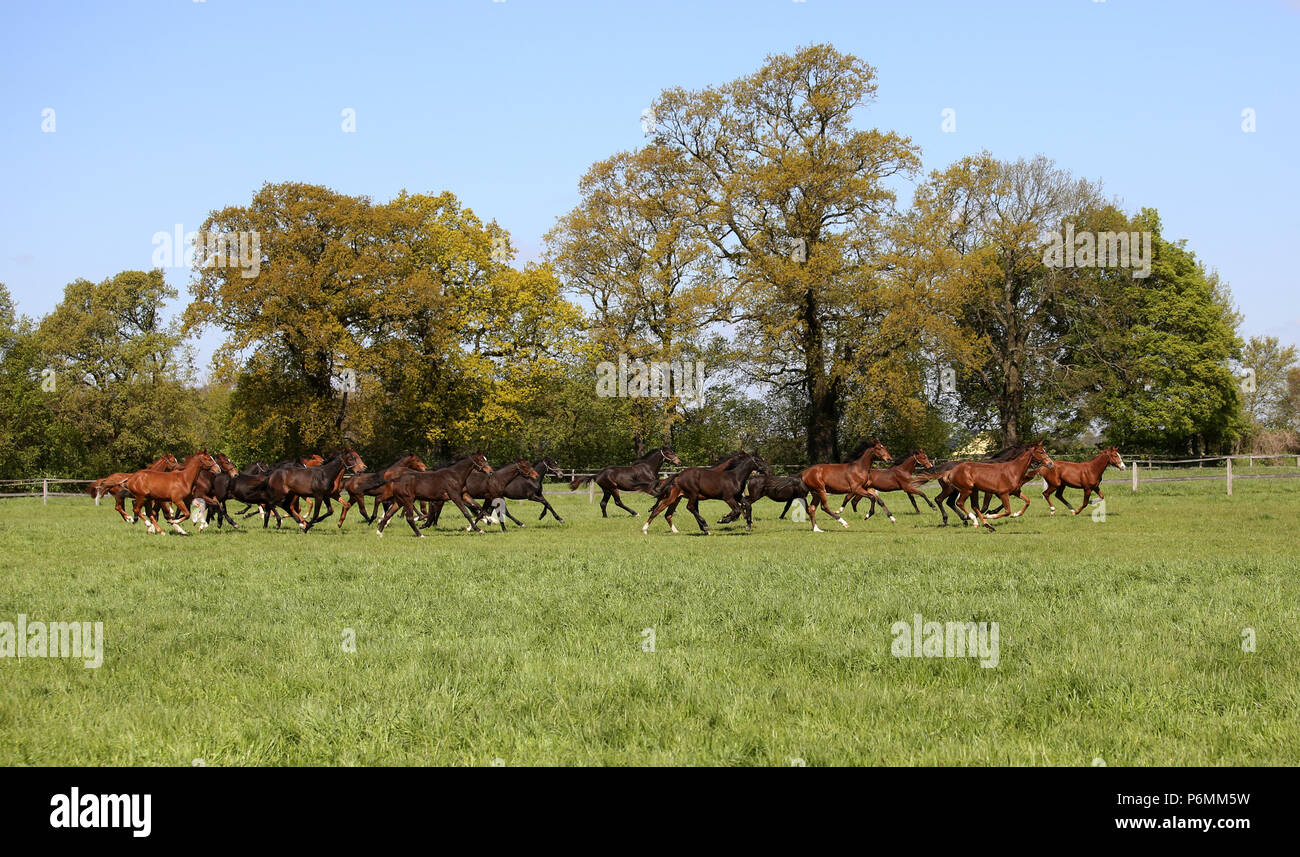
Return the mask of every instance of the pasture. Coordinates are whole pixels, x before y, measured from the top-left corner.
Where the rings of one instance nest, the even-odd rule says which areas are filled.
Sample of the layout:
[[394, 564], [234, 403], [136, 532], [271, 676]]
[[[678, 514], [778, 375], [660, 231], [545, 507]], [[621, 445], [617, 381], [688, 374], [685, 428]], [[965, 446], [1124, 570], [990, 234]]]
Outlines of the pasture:
[[[641, 517], [601, 517], [584, 493], [553, 497], [566, 523], [537, 522], [537, 504], [510, 503], [528, 529], [469, 536], [451, 515], [424, 540], [394, 526], [383, 539], [353, 516], [341, 533], [330, 519], [305, 536], [293, 528], [154, 537], [83, 498], [0, 502], [0, 620], [103, 621], [104, 665], [90, 670], [74, 659], [0, 659], [0, 764], [153, 765], [493, 764], [966, 765], [1300, 764], [1300, 512], [1296, 479], [1240, 480], [1228, 498], [1221, 482], [1149, 484], [1131, 496], [1126, 473], [1110, 470], [1105, 522], [1047, 512], [1035, 489], [1027, 517], [998, 523], [997, 533], [938, 526], [936, 512], [913, 513], [901, 494], [886, 495], [899, 523], [878, 517], [813, 536], [805, 523], [776, 520], [779, 505], [757, 502], [752, 536], [739, 524], [716, 526], [723, 503], [701, 504], [716, 535], [701, 538], [688, 514], [678, 515], [679, 535], [669, 535], [661, 519], [641, 535], [649, 497], [628, 495]], [[891, 655], [891, 624], [920, 613], [926, 620], [999, 623], [1000, 663], [988, 670], [972, 659], [900, 659]], [[1255, 630], [1256, 651], [1243, 651], [1243, 629]], [[345, 628], [355, 631], [355, 653], [344, 651]]]

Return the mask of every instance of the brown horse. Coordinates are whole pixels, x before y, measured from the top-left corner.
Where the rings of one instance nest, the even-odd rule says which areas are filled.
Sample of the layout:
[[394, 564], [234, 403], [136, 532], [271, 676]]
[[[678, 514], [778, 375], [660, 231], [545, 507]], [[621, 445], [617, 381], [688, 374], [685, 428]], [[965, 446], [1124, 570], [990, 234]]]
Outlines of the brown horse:
[[853, 462], [838, 464], [818, 464], [801, 471], [800, 478], [814, 496], [809, 511], [813, 532], [823, 532], [816, 524], [816, 511], [818, 507], [834, 517], [847, 529], [849, 524], [840, 515], [830, 509], [827, 496], [828, 491], [847, 494], [866, 493], [868, 481], [872, 476], [872, 463], [876, 460], [890, 462], [894, 459], [877, 439], [870, 442], [861, 455]]
[[662, 510], [672, 533], [678, 532], [672, 520], [679, 500], [684, 496], [688, 499], [688, 507], [704, 535], [711, 535], [707, 523], [698, 511], [699, 500], [721, 500], [727, 503], [734, 513], [738, 511], [744, 514], [747, 532], [752, 529], [752, 516], [750, 504], [744, 496], [749, 477], [755, 470], [769, 476], [771, 471], [766, 461], [757, 453], [746, 453], [726, 466], [725, 461], [711, 468], [687, 467], [661, 488], [662, 493], [642, 528], [643, 534], [647, 534], [651, 522]]
[[[467, 499], [480, 499], [484, 501], [477, 520], [481, 521], [491, 513], [496, 514], [495, 504], [499, 499], [503, 510], [507, 487], [517, 476], [532, 479], [540, 478], [539, 474], [527, 459], [520, 458], [515, 461], [488, 474], [482, 479], [480, 492], [471, 492], [467, 484], [463, 497]], [[440, 501], [434, 501], [434, 508], [428, 520], [422, 528], [426, 528], [436, 521], [441, 505]], [[499, 522], [502, 532], [506, 531], [505, 514], [500, 514]]]
[[[956, 494], [956, 504], [964, 520], [969, 519], [973, 527], [982, 524], [992, 530], [989, 520], [1007, 516], [1018, 517], [1029, 507], [1029, 500], [1023, 493], [1024, 476], [1030, 470], [1037, 467], [1048, 469], [1054, 468], [1054, 463], [1040, 441], [1025, 447], [1023, 451], [1013, 459], [1003, 462], [961, 462], [939, 478], [942, 489], [936, 500], [943, 518], [942, 526], [947, 526], [947, 513], [943, 506], [945, 499]], [[975, 489], [997, 495], [1003, 502], [1003, 510], [990, 518], [972, 503], [973, 512], [966, 511], [965, 502]], [[1017, 513], [1010, 513], [1010, 496], [1013, 494], [1023, 500], [1025, 505]]]
[[212, 456], [204, 448], [189, 457], [180, 471], [166, 472], [142, 470], [135, 473], [127, 480], [126, 487], [134, 499], [132, 517], [138, 519], [145, 508], [148, 515], [146, 522], [148, 533], [163, 533], [156, 520], [158, 508], [169, 502], [180, 512], [176, 518], [167, 520], [178, 533], [189, 535], [178, 523], [190, 514], [185, 499], [191, 495], [194, 483], [201, 471], [219, 472], [220, 468]]
[[[1102, 450], [1097, 456], [1085, 462], [1055, 461], [1055, 467], [1040, 470], [1037, 475], [1041, 475], [1047, 484], [1041, 495], [1049, 503], [1050, 515], [1057, 511], [1050, 498], [1052, 492], [1076, 516], [1088, 505], [1090, 494], [1094, 491], [1100, 499], [1105, 499], [1100, 487], [1104, 471], [1111, 465], [1122, 470], [1126, 467], [1116, 447], [1112, 445]], [[1062, 493], [1066, 487], [1082, 489], [1085, 493], [1080, 508], [1072, 508]]]
[[[315, 467], [282, 467], [272, 472], [267, 479], [267, 490], [272, 505], [281, 507], [297, 520], [302, 534], [308, 532], [310, 528], [333, 513], [331, 498], [337, 496], [345, 474], [365, 470], [366, 464], [353, 449], [344, 449], [335, 454], [323, 464]], [[298, 512], [294, 500], [308, 497], [313, 500], [312, 517], [310, 521]], [[320, 511], [323, 503], [325, 512]]]
[[403, 511], [406, 519], [414, 534], [421, 538], [425, 537], [415, 523], [414, 505], [416, 501], [428, 501], [441, 500], [453, 502], [469, 521], [469, 530], [479, 533], [483, 532], [477, 525], [477, 519], [463, 498], [467, 478], [471, 472], [492, 473], [492, 469], [483, 453], [480, 451], [447, 467], [425, 472], [409, 472], [390, 482], [386, 483], [378, 496], [386, 511], [378, 526], [377, 535], [381, 537], [389, 521], [400, 507]]
[[[128, 494], [125, 489], [125, 483], [133, 473], [119, 472], [95, 481], [88, 486], [87, 491], [95, 500], [98, 506], [103, 495], [110, 494], [115, 498], [115, 509], [126, 523], [134, 523], [133, 519], [128, 517], [123, 504]], [[179, 468], [180, 464], [173, 454], [167, 453], [143, 469], [158, 472], [172, 471]]]
[[897, 521], [879, 497], [879, 492], [900, 490], [905, 492], [916, 513], [920, 514], [915, 497], [920, 496], [933, 510], [935, 506], [928, 496], [917, 488], [912, 482], [913, 472], [916, 467], [929, 468], [933, 464], [923, 450], [917, 448], [899, 463], [888, 469], [872, 472], [867, 490], [861, 494], [845, 495], [838, 513], [843, 513], [844, 503], [851, 502], [853, 511], [857, 512], [859, 500], [865, 497], [872, 503], [869, 510], [864, 517], [865, 521], [874, 514], [876, 505], [880, 505], [893, 523]]
[[594, 481], [604, 492], [600, 504], [603, 517], [607, 517], [607, 504], [612, 496], [617, 506], [636, 517], [638, 512], [623, 504], [619, 491], [637, 491], [653, 495], [659, 482], [659, 471], [665, 461], [681, 466], [681, 462], [670, 446], [661, 446], [638, 458], [631, 466], [607, 466], [591, 477], [578, 477], [571, 482], [571, 490], [575, 490], [590, 481]]
[[377, 473], [362, 473], [346, 477], [343, 481], [341, 490], [347, 492], [349, 499], [341, 501], [342, 508], [337, 527], [342, 527], [350, 507], [354, 504], [358, 506], [360, 514], [367, 524], [373, 523], [380, 509], [377, 500], [371, 513], [367, 514], [364, 502], [365, 496], [377, 496], [384, 483], [393, 480], [408, 471], [424, 472], [429, 468], [417, 454], [406, 453], [399, 456], [392, 464]]

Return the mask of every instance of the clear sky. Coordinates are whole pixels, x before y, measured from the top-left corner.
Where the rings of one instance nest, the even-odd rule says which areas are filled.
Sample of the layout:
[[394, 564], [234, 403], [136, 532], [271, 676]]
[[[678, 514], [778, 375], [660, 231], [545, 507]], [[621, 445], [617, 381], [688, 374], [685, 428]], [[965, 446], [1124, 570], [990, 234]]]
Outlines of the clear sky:
[[[538, 257], [543, 233], [576, 202], [577, 180], [592, 162], [642, 143], [641, 112], [663, 87], [719, 84], [756, 70], [767, 55], [822, 41], [867, 60], [879, 71], [879, 100], [861, 114], [861, 123], [909, 134], [921, 147], [927, 172], [984, 149], [1005, 160], [1043, 153], [1079, 176], [1097, 180], [1128, 209], [1157, 207], [1168, 238], [1181, 238], [1228, 281], [1244, 317], [1243, 334], [1267, 333], [1300, 344], [1300, 296], [1296, 275], [1300, 138], [1300, 1], [1246, 0], [1239, 2], [835, 2], [828, 0], [573, 2], [566, 0], [430, 0], [426, 2], [270, 2], [166, 0], [109, 3], [5, 0], [0, 58], [0, 274], [27, 315], [49, 312], [68, 281], [151, 267], [155, 232], [195, 229], [214, 208], [245, 203], [265, 181], [298, 180], [383, 200], [400, 191], [452, 191], [478, 214], [509, 228], [524, 260]], [[176, 267], [166, 274], [185, 301], [188, 271]], [[344, 133], [342, 110], [355, 109], [356, 132]], [[946, 108], [955, 110], [956, 132], [940, 130]], [[1245, 109], [1254, 110], [1255, 132], [1242, 131]]]

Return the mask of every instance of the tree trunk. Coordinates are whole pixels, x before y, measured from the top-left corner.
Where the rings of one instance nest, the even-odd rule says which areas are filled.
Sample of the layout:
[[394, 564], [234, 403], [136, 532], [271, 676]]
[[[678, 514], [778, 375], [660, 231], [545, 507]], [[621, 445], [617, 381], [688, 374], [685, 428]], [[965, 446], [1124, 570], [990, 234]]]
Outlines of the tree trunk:
[[808, 460], [810, 464], [838, 461], [839, 385], [828, 378], [823, 363], [824, 346], [823, 331], [818, 313], [817, 297], [814, 291], [808, 290], [804, 297], [804, 325], [805, 385], [808, 402], [808, 409], [806, 419]]

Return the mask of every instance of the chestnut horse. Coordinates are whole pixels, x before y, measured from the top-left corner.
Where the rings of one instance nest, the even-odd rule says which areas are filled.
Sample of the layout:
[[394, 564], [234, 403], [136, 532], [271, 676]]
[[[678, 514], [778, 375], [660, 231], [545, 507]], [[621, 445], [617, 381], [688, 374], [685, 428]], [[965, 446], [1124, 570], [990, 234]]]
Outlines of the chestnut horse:
[[146, 524], [149, 533], [161, 534], [162, 530], [157, 524], [157, 509], [161, 506], [165, 510], [165, 503], [172, 503], [179, 512], [178, 517], [167, 519], [176, 531], [184, 535], [189, 535], [179, 524], [190, 514], [185, 500], [190, 495], [200, 471], [219, 472], [220, 468], [212, 456], [203, 449], [188, 457], [181, 470], [169, 472], [142, 470], [128, 478], [126, 488], [133, 497], [133, 519], [139, 519], [143, 508], [147, 514]]
[[[1040, 441], [1026, 447], [1013, 459], [1002, 462], [960, 462], [939, 478], [942, 489], [936, 500], [943, 518], [942, 526], [947, 526], [947, 513], [943, 506], [945, 499], [956, 494], [956, 504], [965, 520], [969, 519], [973, 527], [981, 525], [993, 530], [989, 520], [1007, 516], [1018, 517], [1029, 507], [1029, 500], [1023, 493], [1024, 477], [1029, 470], [1039, 467], [1050, 470], [1055, 465]], [[972, 512], [966, 511], [965, 500], [976, 490], [997, 495], [1003, 501], [1003, 510], [989, 518], [972, 502]], [[1026, 503], [1017, 513], [1010, 513], [1010, 497], [1013, 493]]]
[[[133, 519], [128, 517], [123, 504], [128, 494], [125, 489], [125, 483], [133, 473], [119, 472], [92, 482], [86, 490], [94, 497], [97, 506], [104, 494], [111, 494], [115, 500], [115, 509], [126, 523], [134, 523]], [[180, 464], [173, 454], [167, 453], [146, 467], [145, 470], [157, 472], [173, 471], [179, 468]]]
[[659, 472], [665, 461], [678, 465], [682, 463], [670, 446], [665, 445], [650, 451], [636, 460], [631, 466], [607, 466], [591, 477], [578, 477], [571, 482], [571, 490], [575, 490], [590, 481], [594, 481], [604, 492], [600, 504], [603, 517], [607, 517], [607, 505], [611, 496], [617, 505], [633, 516], [637, 516], [637, 512], [622, 502], [619, 491], [637, 491], [653, 495], [659, 480]]
[[[1105, 470], [1112, 465], [1122, 470], [1126, 467], [1115, 445], [1102, 450], [1097, 456], [1086, 462], [1055, 461], [1055, 467], [1041, 470], [1037, 475], [1041, 475], [1047, 484], [1041, 495], [1049, 504], [1050, 514], [1054, 514], [1056, 510], [1050, 498], [1052, 492], [1076, 516], [1088, 505], [1090, 494], [1094, 491], [1099, 498], [1104, 500], [1100, 485]], [[1080, 508], [1072, 508], [1062, 493], [1066, 487], [1082, 489], [1085, 493]]]
[[933, 464], [923, 450], [917, 448], [899, 463], [883, 471], [876, 471], [871, 474], [868, 491], [860, 494], [845, 495], [838, 513], [843, 513], [844, 503], [851, 503], [852, 509], [856, 513], [860, 499], [865, 497], [871, 501], [870, 509], [864, 516], [865, 521], [874, 514], [876, 505], [879, 504], [893, 523], [897, 521], [879, 497], [879, 492], [900, 490], [905, 492], [916, 513], [920, 514], [915, 498], [919, 496], [926, 501], [931, 509], [935, 509], [934, 504], [926, 494], [921, 491], [913, 484], [912, 478], [915, 467], [930, 468]]
[[840, 515], [830, 509], [827, 496], [828, 491], [847, 494], [866, 493], [872, 475], [872, 463], [876, 460], [891, 462], [893, 458], [878, 440], [872, 440], [857, 460], [847, 463], [814, 465], [801, 472], [800, 478], [814, 496], [809, 511], [813, 532], [823, 532], [816, 524], [816, 511], [818, 507], [834, 517], [847, 529], [849, 524]]

